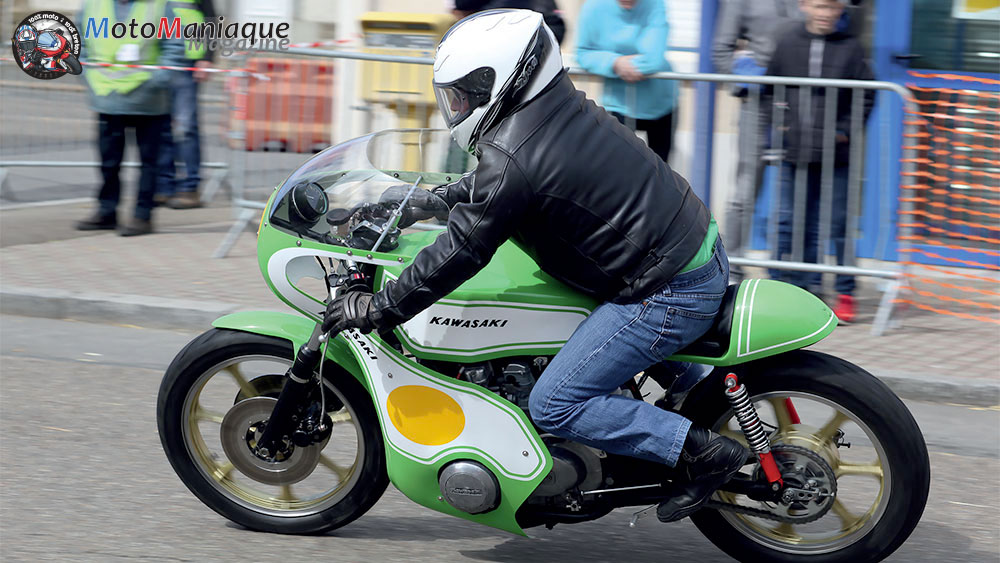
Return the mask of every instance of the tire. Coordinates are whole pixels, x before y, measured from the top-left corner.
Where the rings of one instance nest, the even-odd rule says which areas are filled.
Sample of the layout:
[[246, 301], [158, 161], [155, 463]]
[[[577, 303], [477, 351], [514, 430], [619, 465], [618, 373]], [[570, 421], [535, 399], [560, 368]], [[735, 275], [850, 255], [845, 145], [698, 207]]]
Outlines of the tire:
[[[829, 464], [830, 468], [840, 467], [845, 473], [833, 479], [839, 488], [833, 507], [849, 490], [845, 480], [875, 477], [879, 490], [871, 509], [863, 513], [853, 525], [849, 523], [856, 514], [829, 509], [815, 523], [796, 525], [790, 528], [800, 541], [783, 541], [785, 531], [772, 530], [765, 521], [723, 510], [703, 509], [691, 516], [692, 521], [709, 540], [732, 557], [743, 562], [804, 562], [815, 563], [880, 561], [897, 549], [909, 536], [919, 521], [927, 501], [930, 479], [930, 464], [925, 442], [917, 424], [908, 410], [886, 385], [861, 368], [838, 358], [817, 352], [799, 350], [730, 368], [718, 368], [696, 388], [683, 407], [682, 413], [697, 424], [718, 430], [733, 414], [724, 393], [723, 377], [731, 371], [738, 373], [740, 384], [745, 384], [759, 411], [766, 410], [768, 401], [776, 419], [784, 397], [801, 397], [792, 404], [798, 406], [804, 398], [850, 416], [845, 422], [829, 420], [822, 428], [841, 428], [854, 423], [855, 450], [860, 456], [868, 442], [877, 455], [877, 475], [869, 474], [874, 465], [848, 467], [848, 463]], [[804, 543], [806, 526], [838, 525], [844, 538]], [[793, 437], [808, 434], [804, 416], [800, 425], [788, 424], [784, 431], [780, 420], [774, 425], [780, 428], [772, 434], [772, 449], [785, 436], [789, 445]], [[851, 455], [851, 450], [841, 448], [828, 439], [826, 445], [814, 448], [830, 456]], [[717, 492], [714, 499], [732, 502], [738, 495]]]
[[[343, 407], [334, 414], [335, 422], [330, 439], [298, 453], [318, 448], [316, 455], [323, 467], [314, 461], [306, 477], [293, 483], [266, 483], [248, 476], [227, 454], [225, 463], [220, 461], [210, 443], [224, 442], [226, 423], [222, 413], [233, 413], [257, 395], [256, 401], [274, 401], [272, 392], [253, 392], [254, 381], [245, 375], [246, 366], [257, 366], [263, 363], [289, 365], [293, 358], [293, 346], [286, 340], [233, 330], [212, 329], [197, 337], [182, 350], [167, 369], [158, 394], [157, 419], [162, 446], [173, 468], [184, 484], [206, 505], [229, 520], [252, 530], [289, 534], [315, 534], [341, 527], [361, 516], [375, 504], [387, 487], [385, 451], [378, 419], [369, 394], [355, 378], [337, 365], [328, 362], [322, 367], [326, 393], [340, 402], [327, 400], [327, 406]], [[347, 468], [327, 457], [357, 441], [357, 452], [345, 454], [353, 465]], [[298, 496], [306, 485], [321, 492], [304, 500]], [[260, 381], [269, 380], [286, 368], [269, 369]], [[331, 490], [323, 489], [334, 480], [338, 486]], [[211, 429], [217, 422], [219, 431], [213, 436]], [[239, 437], [238, 430], [228, 434]]]
[[62, 60], [68, 68], [71, 75], [78, 75], [82, 73], [82, 65], [74, 54], [69, 54], [66, 58], [62, 59]]

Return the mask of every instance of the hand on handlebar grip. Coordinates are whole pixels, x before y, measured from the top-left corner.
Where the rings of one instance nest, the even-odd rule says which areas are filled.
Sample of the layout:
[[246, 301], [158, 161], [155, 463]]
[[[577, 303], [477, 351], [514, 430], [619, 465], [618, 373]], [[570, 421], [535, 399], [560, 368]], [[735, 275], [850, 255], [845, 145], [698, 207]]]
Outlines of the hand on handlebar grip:
[[[402, 215], [397, 227], [401, 229], [408, 227], [416, 222], [432, 218], [436, 218], [440, 220], [447, 220], [449, 209], [447, 204], [438, 194], [420, 188], [414, 190], [405, 206], [401, 211]], [[384, 205], [401, 204], [412, 186], [403, 184], [390, 187], [380, 196], [379, 203]]]
[[340, 292], [327, 306], [321, 330], [325, 333], [338, 333], [349, 328], [356, 328], [365, 335], [376, 328], [370, 317], [372, 305], [373, 294], [365, 288], [359, 287]]

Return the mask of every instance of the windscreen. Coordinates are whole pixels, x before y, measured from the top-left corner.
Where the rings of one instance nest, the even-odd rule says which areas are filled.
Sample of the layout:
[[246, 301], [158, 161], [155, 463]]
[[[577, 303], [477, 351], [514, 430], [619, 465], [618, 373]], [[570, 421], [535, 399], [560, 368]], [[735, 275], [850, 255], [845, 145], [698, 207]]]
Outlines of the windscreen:
[[371, 250], [381, 236], [380, 250], [387, 250], [400, 229], [417, 222], [444, 223], [448, 210], [426, 191], [456, 181], [476, 166], [476, 159], [456, 146], [447, 130], [413, 130], [388, 130], [345, 142], [319, 153], [289, 175], [279, 188], [269, 216], [270, 222], [276, 228], [324, 243]]

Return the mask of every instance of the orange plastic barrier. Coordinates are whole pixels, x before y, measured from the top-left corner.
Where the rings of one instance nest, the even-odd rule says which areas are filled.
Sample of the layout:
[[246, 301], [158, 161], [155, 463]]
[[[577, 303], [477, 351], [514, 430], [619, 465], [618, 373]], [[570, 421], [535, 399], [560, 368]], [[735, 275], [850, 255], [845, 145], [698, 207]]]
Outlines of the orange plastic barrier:
[[251, 72], [266, 76], [268, 80], [249, 78], [247, 85], [234, 94], [234, 109], [230, 118], [245, 121], [244, 145], [233, 147], [250, 151], [269, 150], [302, 153], [316, 152], [331, 144], [334, 67], [332, 62], [301, 59], [269, 58], [251, 58], [246, 68]]
[[955, 75], [911, 72], [913, 76], [955, 80], [957, 88], [933, 88], [909, 86], [915, 93], [916, 110], [908, 111], [904, 163], [906, 179], [900, 187], [899, 241], [905, 246], [899, 250], [907, 267], [907, 285], [897, 300], [922, 311], [1000, 325], [1000, 267], [1000, 198], [989, 196], [1000, 193], [1000, 154], [997, 142], [1000, 138], [1000, 93], [974, 89], [977, 83], [996, 87], [1000, 80]]

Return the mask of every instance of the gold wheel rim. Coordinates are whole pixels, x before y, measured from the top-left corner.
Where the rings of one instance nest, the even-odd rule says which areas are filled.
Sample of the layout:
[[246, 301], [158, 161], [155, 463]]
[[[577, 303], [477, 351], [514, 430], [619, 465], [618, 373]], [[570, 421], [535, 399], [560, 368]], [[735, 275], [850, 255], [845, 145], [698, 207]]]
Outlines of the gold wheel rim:
[[[804, 447], [822, 456], [833, 470], [838, 482], [838, 495], [829, 512], [816, 522], [824, 522], [832, 518], [839, 520], [839, 528], [828, 533], [802, 532], [813, 524], [798, 525], [762, 519], [729, 511], [719, 510], [722, 517], [751, 539], [779, 551], [798, 554], [820, 554], [842, 549], [864, 537], [883, 515], [888, 504], [891, 479], [884, 449], [878, 439], [867, 425], [846, 408], [823, 397], [802, 392], [777, 392], [757, 395], [751, 397], [758, 411], [762, 413], [762, 404], [769, 404], [773, 421], [771, 425], [777, 427], [771, 438], [772, 445], [781, 443]], [[847, 423], [853, 423], [861, 430], [876, 452], [875, 460], [864, 463], [847, 462], [841, 459], [840, 451], [834, 443], [837, 431]], [[856, 476], [877, 479], [878, 489], [868, 507], [861, 511], [852, 511], [841, 499], [841, 477]], [[830, 408], [834, 413], [820, 425], [793, 424], [784, 407], [785, 398], [810, 400]], [[730, 411], [715, 426], [720, 432], [746, 444]], [[766, 504], [752, 501], [741, 495], [721, 491], [716, 493], [716, 498], [722, 502], [740, 504], [760, 509], [767, 509]], [[736, 430], [728, 428], [731, 421]]]
[[[202, 422], [219, 429], [225, 414], [221, 409], [202, 406], [202, 397], [207, 387], [217, 382], [220, 375], [229, 381], [234, 399], [240, 393], [248, 399], [259, 395], [251, 382], [253, 378], [239, 366], [253, 362], [265, 362], [283, 365], [285, 369], [292, 363], [287, 359], [271, 356], [240, 356], [214, 366], [201, 375], [186, 397], [183, 412], [185, 445], [199, 469], [214, 488], [235, 502], [253, 510], [283, 516], [299, 516], [319, 512], [336, 504], [351, 490], [358, 479], [364, 454], [364, 441], [352, 407], [342, 394], [324, 380], [326, 389], [336, 395], [344, 406], [337, 411], [328, 411], [333, 423], [333, 434], [319, 457], [319, 466], [325, 468], [335, 479], [335, 485], [324, 489], [322, 484], [310, 483], [307, 492], [306, 487], [288, 484], [273, 486], [257, 483], [241, 473], [219, 448], [212, 448], [207, 441]], [[327, 448], [339, 435], [344, 436], [347, 427], [357, 439], [356, 452], [348, 462], [340, 460], [339, 456], [327, 455]], [[322, 479], [323, 475], [315, 475], [316, 479]], [[312, 475], [306, 481], [315, 479]]]

